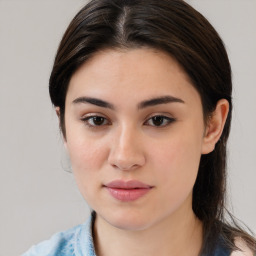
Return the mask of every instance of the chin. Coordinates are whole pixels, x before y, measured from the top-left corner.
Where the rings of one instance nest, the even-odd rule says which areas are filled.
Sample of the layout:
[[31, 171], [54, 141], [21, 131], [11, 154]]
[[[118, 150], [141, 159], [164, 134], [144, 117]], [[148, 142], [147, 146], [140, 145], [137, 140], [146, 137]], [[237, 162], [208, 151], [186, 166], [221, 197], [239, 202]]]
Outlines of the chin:
[[118, 229], [130, 231], [141, 231], [147, 229], [149, 225], [150, 226], [148, 222], [146, 223], [145, 224], [145, 220], [141, 221], [137, 219], [135, 220], [134, 218], [133, 220], [129, 219], [120, 219], [118, 220], [110, 220], [108, 223]]
[[122, 230], [137, 231], [144, 230], [148, 228], [151, 224], [153, 222], [148, 214], [143, 214], [135, 210], [130, 210], [118, 211], [114, 212], [112, 211], [108, 214], [104, 214], [100, 216], [107, 222], [107, 223], [114, 227]]

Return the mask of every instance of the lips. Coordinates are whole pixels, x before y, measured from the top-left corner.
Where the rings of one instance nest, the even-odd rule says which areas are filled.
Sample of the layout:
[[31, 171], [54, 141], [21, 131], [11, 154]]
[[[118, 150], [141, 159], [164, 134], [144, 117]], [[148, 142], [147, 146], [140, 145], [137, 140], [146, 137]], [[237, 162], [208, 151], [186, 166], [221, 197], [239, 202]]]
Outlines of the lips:
[[125, 181], [119, 180], [115, 180], [103, 186], [107, 189], [111, 196], [120, 201], [126, 202], [133, 201], [134, 201], [140, 198], [149, 192], [153, 187], [149, 185], [136, 180]]

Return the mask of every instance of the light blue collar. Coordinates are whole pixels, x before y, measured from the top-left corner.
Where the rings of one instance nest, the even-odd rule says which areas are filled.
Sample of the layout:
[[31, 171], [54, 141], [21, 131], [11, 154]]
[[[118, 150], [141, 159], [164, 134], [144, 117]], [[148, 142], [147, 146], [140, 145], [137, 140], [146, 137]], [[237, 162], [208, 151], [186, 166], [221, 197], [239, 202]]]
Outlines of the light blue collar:
[[90, 217], [85, 224], [81, 225], [81, 228], [77, 230], [75, 236], [74, 251], [76, 256], [85, 256], [83, 255], [90, 256], [96, 256], [93, 240], [93, 227], [95, 219], [95, 212], [92, 212], [91, 216]]

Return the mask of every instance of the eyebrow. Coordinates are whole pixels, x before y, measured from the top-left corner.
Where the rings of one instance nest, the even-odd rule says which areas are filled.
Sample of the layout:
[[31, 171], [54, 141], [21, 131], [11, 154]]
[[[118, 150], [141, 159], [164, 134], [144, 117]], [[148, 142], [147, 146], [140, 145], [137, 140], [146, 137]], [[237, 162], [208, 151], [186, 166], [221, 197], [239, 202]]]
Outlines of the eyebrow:
[[112, 109], [113, 111], [114, 107], [112, 104], [102, 100], [96, 98], [86, 97], [80, 97], [76, 99], [72, 102], [75, 103], [89, 103], [100, 107]]
[[171, 96], [160, 96], [162, 97], [153, 98], [149, 100], [144, 101], [140, 103], [139, 102], [138, 109], [140, 109], [148, 107], [162, 104], [175, 103], [185, 103], [182, 99]]
[[[141, 109], [153, 106], [162, 104], [175, 103], [185, 103], [182, 99], [171, 96], [160, 96], [162, 97], [153, 98], [148, 100], [142, 101], [142, 102], [138, 104], [138, 109]], [[87, 103], [95, 105], [100, 107], [107, 108], [114, 110], [115, 109], [114, 105], [108, 102], [104, 101], [100, 99], [88, 97], [79, 97], [72, 102], [76, 104], [79, 103]]]

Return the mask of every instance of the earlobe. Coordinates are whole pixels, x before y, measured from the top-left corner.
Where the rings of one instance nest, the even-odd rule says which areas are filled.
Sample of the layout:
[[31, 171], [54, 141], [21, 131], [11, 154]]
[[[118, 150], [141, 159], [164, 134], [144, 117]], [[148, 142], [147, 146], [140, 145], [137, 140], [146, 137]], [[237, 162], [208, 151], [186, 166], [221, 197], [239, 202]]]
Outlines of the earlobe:
[[55, 107], [55, 111], [57, 115], [59, 123], [59, 127], [61, 131], [61, 125], [60, 112], [60, 107]]
[[207, 154], [213, 151], [215, 147], [215, 145], [218, 141], [220, 138], [227, 118], [229, 110], [229, 104], [227, 100], [223, 99], [222, 99], [217, 102], [216, 108], [210, 117], [206, 127], [204, 136], [203, 141], [202, 150], [202, 154]]
[[63, 143], [65, 148], [67, 148], [66, 141], [66, 139], [64, 135], [63, 134], [61, 124], [60, 109], [60, 107], [55, 107], [55, 111], [58, 117], [59, 122], [59, 126], [61, 133], [62, 131], [63, 139]]
[[60, 121], [60, 107], [55, 107], [55, 111]]

